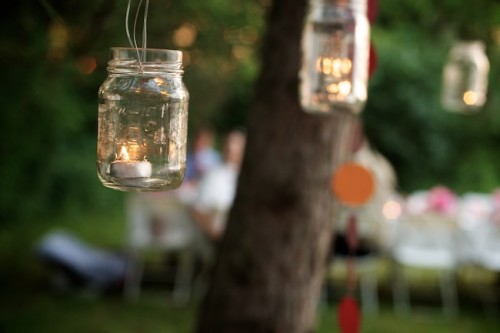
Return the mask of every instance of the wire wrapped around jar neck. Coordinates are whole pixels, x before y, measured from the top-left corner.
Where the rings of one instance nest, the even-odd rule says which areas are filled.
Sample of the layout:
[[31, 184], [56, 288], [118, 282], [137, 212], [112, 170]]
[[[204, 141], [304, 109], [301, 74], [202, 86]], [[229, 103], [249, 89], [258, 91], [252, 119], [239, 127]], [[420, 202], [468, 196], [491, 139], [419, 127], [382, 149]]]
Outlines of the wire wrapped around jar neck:
[[152, 49], [116, 47], [111, 48], [111, 59], [108, 63], [108, 71], [112, 73], [130, 73], [141, 72], [145, 73], [158, 72], [165, 72], [171, 74], [182, 75], [184, 71], [182, 67], [182, 52], [178, 50], [160, 49]]
[[334, 5], [336, 6], [349, 8], [360, 13], [366, 13], [367, 9], [367, 0], [311, 0], [311, 4], [328, 5]]

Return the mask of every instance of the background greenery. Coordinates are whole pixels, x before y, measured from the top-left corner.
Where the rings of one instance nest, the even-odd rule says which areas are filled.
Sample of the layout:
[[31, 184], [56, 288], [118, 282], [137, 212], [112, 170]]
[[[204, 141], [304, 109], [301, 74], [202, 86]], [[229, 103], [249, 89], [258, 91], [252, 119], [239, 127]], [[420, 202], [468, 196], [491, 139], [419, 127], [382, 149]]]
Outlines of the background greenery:
[[[163, 308], [161, 296], [146, 297], [136, 304], [123, 303], [121, 297], [111, 297], [101, 301], [54, 295], [46, 291], [46, 282], [43, 267], [34, 259], [33, 248], [41, 235], [54, 227], [69, 229], [96, 246], [120, 249], [125, 231], [123, 205], [125, 194], [104, 188], [96, 178], [95, 166], [97, 91], [106, 76], [106, 64], [111, 46], [128, 46], [125, 31], [126, 0], [19, 0], [5, 3], [0, 15], [1, 102], [0, 127], [0, 332], [88, 331], [97, 332], [187, 332], [193, 325], [194, 308], [181, 309]], [[468, 191], [491, 191], [500, 186], [500, 91], [500, 3], [495, 0], [419, 0], [381, 1], [377, 19], [373, 26], [372, 40], [378, 55], [378, 65], [370, 83], [369, 101], [363, 114], [366, 131], [373, 145], [391, 161], [398, 175], [400, 190], [405, 193], [442, 183], [460, 193]], [[191, 93], [189, 124], [191, 136], [201, 125], [212, 124], [220, 134], [235, 126], [244, 125], [252, 95], [252, 85], [259, 69], [259, 47], [267, 10], [272, 0], [151, 0], [148, 28], [148, 47], [183, 49], [186, 58], [185, 81]], [[462, 38], [478, 38], [485, 41], [491, 65], [488, 101], [482, 112], [470, 117], [445, 112], [439, 104], [442, 68], [453, 41]], [[365, 324], [366, 332], [414, 331], [441, 332], [497, 332], [498, 323], [473, 312], [462, 315], [459, 320], [452, 323], [441, 318], [438, 312], [425, 312], [411, 319], [394, 317], [389, 309]], [[333, 309], [328, 308], [321, 311], [321, 331], [330, 331]], [[60, 321], [62, 311], [68, 320]]]
[[[115, 0], [62, 1], [48, 0], [22, 0], [10, 3], [0, 14], [1, 30], [4, 34], [0, 47], [3, 77], [1, 93], [3, 106], [0, 116], [0, 142], [3, 155], [0, 167], [0, 222], [7, 223], [18, 220], [91, 209], [101, 210], [116, 206], [124, 195], [102, 188], [96, 177], [95, 166], [97, 91], [106, 76], [106, 64], [109, 58], [109, 48], [115, 46], [128, 46], [125, 30], [125, 13], [127, 2]], [[165, 48], [179, 48], [184, 51], [186, 67], [185, 80], [191, 94], [189, 123], [191, 135], [201, 125], [212, 124], [220, 131], [243, 124], [251, 93], [251, 85], [258, 68], [256, 56], [266, 6], [266, 1], [166, 1], [152, 0], [150, 6], [148, 29], [148, 47]], [[133, 1], [132, 14], [139, 1]]]
[[[467, 0], [406, 1], [380, 1], [377, 20], [373, 26], [373, 42], [378, 55], [378, 65], [370, 84], [369, 101], [363, 114], [367, 133], [374, 146], [390, 159], [397, 171], [401, 192], [408, 192], [442, 183], [457, 191], [491, 191], [500, 184], [498, 145], [500, 133], [500, 95], [496, 86], [500, 80], [500, 4], [494, 0], [477, 0], [472, 4]], [[100, 186], [94, 171], [97, 102], [96, 93], [105, 75], [110, 46], [127, 46], [125, 27], [126, 1], [112, 0], [37, 0], [21, 0], [7, 4], [0, 14], [2, 74], [0, 128], [2, 159], [0, 166], [0, 220], [4, 223], [89, 210], [103, 210], [118, 206], [123, 196]], [[199, 1], [151, 0], [148, 26], [148, 47], [179, 48], [185, 52], [185, 81], [191, 93], [189, 122], [191, 134], [202, 125], [213, 124], [219, 133], [244, 124], [252, 92], [252, 84], [258, 70], [259, 45], [270, 0], [221, 0]], [[453, 41], [462, 38], [475, 38], [485, 40], [491, 64], [490, 86], [487, 104], [478, 116], [470, 117], [443, 112], [439, 102], [442, 68]]]
[[[388, 157], [398, 173], [401, 190], [407, 192], [417, 189], [425, 189], [441, 183], [460, 193], [468, 191], [490, 191], [498, 186], [500, 173], [497, 167], [500, 156], [495, 153], [499, 147], [500, 121], [500, 96], [497, 85], [500, 81], [500, 42], [499, 37], [500, 15], [500, 5], [498, 1], [480, 0], [472, 4], [466, 1], [424, 1], [415, 2], [407, 1], [380, 1], [380, 13], [373, 32], [373, 40], [378, 53], [379, 65], [372, 80], [368, 103], [363, 115], [369, 137], [378, 149]], [[452, 43], [460, 39], [479, 39], [485, 41], [491, 66], [488, 101], [482, 112], [472, 117], [445, 112], [440, 105], [441, 77], [443, 66]]]

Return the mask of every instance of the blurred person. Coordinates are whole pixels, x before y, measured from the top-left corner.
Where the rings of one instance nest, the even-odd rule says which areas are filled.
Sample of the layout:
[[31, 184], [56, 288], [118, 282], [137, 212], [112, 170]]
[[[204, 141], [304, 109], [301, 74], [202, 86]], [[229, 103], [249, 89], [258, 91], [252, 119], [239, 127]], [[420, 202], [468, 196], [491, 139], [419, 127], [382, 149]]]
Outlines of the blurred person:
[[[345, 162], [352, 162], [362, 166], [371, 172], [374, 183], [373, 192], [367, 202], [357, 207], [352, 208], [338, 204], [335, 213], [335, 226], [328, 261], [329, 272], [333, 272], [340, 268], [345, 270], [349, 284], [359, 280], [361, 290], [360, 299], [363, 312], [376, 312], [378, 307], [377, 280], [378, 255], [382, 252], [389, 251], [393, 237], [393, 226], [384, 215], [384, 206], [389, 202], [396, 204], [396, 178], [394, 170], [388, 160], [371, 146], [363, 131], [361, 121], [357, 119], [350, 133], [350, 140], [346, 143], [346, 151], [349, 155]], [[328, 273], [325, 285], [325, 293], [327, 301], [332, 301], [337, 298], [337, 288], [344, 289], [335, 284], [336, 278], [333, 273]], [[355, 267], [356, 278], [352, 278], [349, 267]]]
[[[357, 163], [367, 168], [373, 175], [375, 182], [374, 193], [368, 202], [356, 209], [357, 223], [356, 225], [359, 242], [358, 247], [354, 254], [358, 256], [368, 255], [388, 247], [390, 242], [389, 233], [385, 224], [386, 218], [383, 214], [383, 207], [388, 201], [397, 197], [396, 184], [396, 176], [393, 168], [388, 160], [371, 146], [363, 131], [361, 122], [359, 119], [355, 124], [353, 130], [353, 138], [351, 142], [352, 161]], [[346, 255], [350, 253], [345, 234], [348, 217], [348, 209], [343, 209], [337, 222], [333, 243], [333, 254]]]
[[214, 147], [215, 136], [213, 130], [209, 127], [203, 127], [196, 133], [193, 144], [192, 151], [187, 156], [185, 181], [198, 181], [208, 170], [221, 164], [223, 162], [219, 152]]
[[209, 127], [202, 127], [195, 135], [191, 151], [186, 155], [186, 170], [184, 179], [180, 187], [176, 190], [169, 192], [167, 196], [171, 197], [174, 196], [188, 206], [192, 204], [196, 196], [198, 184], [200, 180], [206, 172], [222, 163], [221, 155], [214, 147], [215, 136], [213, 130]]
[[233, 202], [235, 194], [239, 172], [244, 153], [246, 140], [246, 136], [242, 131], [232, 130], [226, 137], [224, 142], [223, 153], [224, 164], [212, 169], [205, 174], [200, 181], [197, 196], [193, 204], [192, 211], [193, 218], [204, 233], [211, 239], [217, 241], [222, 235], [225, 228], [226, 218], [228, 212]]
[[[200, 180], [206, 172], [221, 164], [222, 160], [220, 154], [214, 147], [215, 136], [211, 127], [206, 126], [199, 129], [194, 136], [192, 147], [186, 157], [186, 171], [184, 179], [180, 187], [172, 191], [158, 192], [133, 193], [129, 194], [126, 208], [128, 223], [127, 247], [131, 256], [137, 261], [143, 259], [139, 257], [140, 252], [149, 248], [161, 249], [167, 256], [169, 261], [173, 261], [177, 270], [182, 276], [182, 269], [187, 270], [187, 266], [192, 264], [186, 253], [204, 261], [210, 256], [211, 248], [206, 239], [192, 218], [190, 213], [191, 207], [197, 195], [197, 189]], [[141, 282], [136, 282], [138, 286]]]
[[52, 282], [55, 287], [63, 291], [69, 289], [76, 288], [97, 295], [114, 288], [120, 287], [124, 280], [126, 267], [128, 263], [127, 259], [122, 256], [106, 250], [98, 248], [86, 243], [69, 232], [59, 230], [48, 233], [40, 240], [37, 246], [36, 251], [39, 257], [50, 266], [52, 275]]

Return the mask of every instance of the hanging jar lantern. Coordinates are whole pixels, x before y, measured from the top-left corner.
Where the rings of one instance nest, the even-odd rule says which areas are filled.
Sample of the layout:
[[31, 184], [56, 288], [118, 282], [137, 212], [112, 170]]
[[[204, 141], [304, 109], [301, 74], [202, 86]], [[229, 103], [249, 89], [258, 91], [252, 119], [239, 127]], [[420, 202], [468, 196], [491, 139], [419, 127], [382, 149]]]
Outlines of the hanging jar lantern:
[[311, 0], [302, 40], [302, 59], [300, 95], [301, 105], [306, 112], [315, 113], [329, 113], [335, 110], [348, 110], [354, 113], [359, 113], [362, 109], [367, 98], [367, 91], [370, 45], [370, 28], [367, 16], [367, 0]]
[[186, 155], [188, 100], [189, 94], [182, 80], [182, 52], [174, 50], [135, 48], [111, 48], [112, 58], [108, 64], [108, 76], [99, 90], [98, 140], [97, 149], [97, 163], [98, 175], [102, 183], [109, 188], [128, 191], [163, 191], [177, 188], [184, 178]]
[[485, 45], [480, 41], [462, 41], [455, 44], [451, 50], [443, 72], [442, 103], [444, 108], [452, 112], [472, 113], [477, 111], [483, 106], [486, 101], [487, 88], [488, 84], [489, 62], [485, 52]]

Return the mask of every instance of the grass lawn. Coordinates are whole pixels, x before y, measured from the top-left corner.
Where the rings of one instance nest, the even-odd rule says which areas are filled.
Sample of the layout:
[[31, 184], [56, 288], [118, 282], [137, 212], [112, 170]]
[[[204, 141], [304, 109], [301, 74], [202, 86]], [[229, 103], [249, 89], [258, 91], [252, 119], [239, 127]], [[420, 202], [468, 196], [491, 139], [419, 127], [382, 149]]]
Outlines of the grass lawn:
[[[500, 321], [492, 317], [485, 317], [484, 313], [480, 311], [475, 311], [470, 309], [466, 312], [462, 312], [457, 319], [447, 319], [443, 316], [440, 308], [418, 308], [413, 310], [411, 315], [403, 316], [395, 316], [392, 307], [387, 306], [383, 306], [380, 312], [376, 315], [366, 315], [362, 320], [362, 325], [361, 332], [366, 333], [472, 333], [487, 333], [500, 332]], [[335, 319], [335, 309], [324, 309], [320, 312], [319, 319], [320, 325], [318, 333], [339, 332]]]
[[[3, 304], [0, 310], [0, 332], [19, 333], [35, 332], [40, 333], [116, 333], [185, 333], [192, 332], [195, 324], [196, 306], [178, 307], [170, 306], [163, 293], [146, 293], [136, 302], [126, 302], [121, 297], [113, 296], [95, 299], [72, 295], [57, 295], [47, 291], [15, 297], [11, 295], [9, 304]], [[391, 308], [384, 306], [378, 315], [364, 316], [362, 324], [362, 333], [389, 333], [393, 332], [414, 333], [499, 333], [500, 325], [498, 319], [487, 317], [480, 311], [469, 311], [454, 319], [444, 319], [439, 308], [417, 309], [409, 316], [396, 317]], [[319, 324], [318, 333], [327, 333], [339, 332], [335, 320], [335, 308], [323, 307], [319, 312], [318, 320]]]
[[194, 308], [177, 308], [169, 306], [165, 298], [158, 295], [144, 296], [137, 302], [126, 302], [120, 297], [110, 297], [94, 299], [81, 296], [57, 295], [47, 292], [41, 292], [12, 299], [10, 303], [2, 306], [0, 316], [0, 332], [21, 333], [35, 332], [40, 333], [65, 333], [69, 332], [76, 333], [109, 333], [118, 332], [122, 333], [175, 332], [191, 332], [194, 322]]
[[[60, 294], [48, 288], [46, 269], [35, 257], [33, 249], [37, 241], [44, 233], [55, 228], [62, 228], [73, 232], [85, 241], [100, 247], [118, 249], [122, 247], [125, 231], [124, 217], [122, 213], [115, 213], [108, 216], [101, 216], [97, 214], [88, 215], [81, 213], [73, 216], [49, 221], [45, 220], [2, 226], [0, 230], [0, 333], [81, 333], [182, 333], [192, 332], [196, 321], [196, 304], [183, 307], [176, 307], [169, 303], [165, 290], [149, 288], [143, 293], [137, 302], [125, 301], [120, 294], [92, 297], [88, 295], [70, 293]], [[477, 333], [500, 333], [500, 317], [486, 316], [482, 308], [473, 306], [462, 307], [459, 317], [451, 320], [442, 316], [441, 306], [414, 307], [411, 314], [407, 316], [395, 316], [390, 303], [384, 303], [378, 315], [363, 316], [362, 333], [386, 333], [396, 332], [411, 333]], [[331, 333], [338, 332], [335, 320], [335, 308], [321, 304], [318, 311], [318, 333]]]

